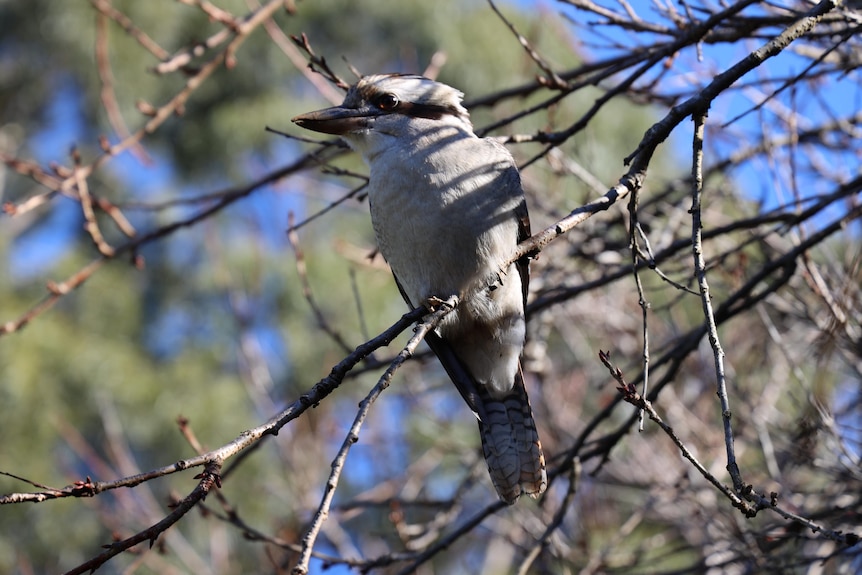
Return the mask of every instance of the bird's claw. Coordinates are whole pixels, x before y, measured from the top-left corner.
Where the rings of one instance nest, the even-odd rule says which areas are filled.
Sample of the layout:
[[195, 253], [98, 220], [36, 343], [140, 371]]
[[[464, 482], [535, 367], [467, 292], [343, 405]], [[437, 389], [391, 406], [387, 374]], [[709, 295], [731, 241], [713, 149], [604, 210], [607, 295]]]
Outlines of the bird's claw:
[[424, 307], [431, 313], [435, 312], [442, 307], [454, 308], [458, 301], [458, 298], [451, 298], [447, 301], [436, 296], [429, 296], [423, 303]]

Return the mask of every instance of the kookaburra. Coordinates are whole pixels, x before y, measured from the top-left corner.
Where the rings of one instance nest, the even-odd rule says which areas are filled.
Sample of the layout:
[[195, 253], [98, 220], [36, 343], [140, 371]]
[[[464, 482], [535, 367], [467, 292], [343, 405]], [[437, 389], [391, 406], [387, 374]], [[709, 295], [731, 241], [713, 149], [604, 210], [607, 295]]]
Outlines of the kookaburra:
[[523, 491], [535, 498], [545, 490], [547, 481], [544, 459], [519, 362], [525, 339], [525, 308], [529, 275], [527, 259], [508, 264], [519, 242], [529, 237], [529, 220], [518, 169], [509, 151], [501, 143], [475, 136], [467, 111], [461, 104], [463, 94], [450, 86], [416, 75], [387, 74], [364, 77], [348, 91], [342, 105], [293, 117], [293, 122], [306, 129], [340, 136], [363, 157], [370, 169], [368, 196], [378, 247], [391, 268], [402, 295], [411, 308], [458, 296], [460, 303], [426, 339], [477, 418], [491, 479], [501, 499], [512, 505]]

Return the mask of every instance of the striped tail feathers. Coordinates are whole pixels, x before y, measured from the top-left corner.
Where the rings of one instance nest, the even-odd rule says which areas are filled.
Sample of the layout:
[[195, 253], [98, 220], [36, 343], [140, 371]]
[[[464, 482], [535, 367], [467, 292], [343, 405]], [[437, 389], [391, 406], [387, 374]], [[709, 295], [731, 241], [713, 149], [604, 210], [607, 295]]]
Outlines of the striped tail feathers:
[[500, 399], [492, 397], [479, 385], [486, 418], [478, 420], [484, 454], [492, 481], [501, 499], [511, 505], [524, 493], [535, 499], [546, 490], [547, 476], [542, 449], [520, 368], [512, 390]]
[[502, 397], [492, 397], [485, 386], [478, 384], [455, 354], [448, 342], [435, 332], [429, 332], [426, 336], [426, 341], [434, 352], [465, 401], [477, 417], [485, 457], [493, 484], [500, 498], [511, 506], [524, 492], [536, 499], [547, 487], [547, 477], [542, 449], [525, 386], [520, 365], [512, 389]]

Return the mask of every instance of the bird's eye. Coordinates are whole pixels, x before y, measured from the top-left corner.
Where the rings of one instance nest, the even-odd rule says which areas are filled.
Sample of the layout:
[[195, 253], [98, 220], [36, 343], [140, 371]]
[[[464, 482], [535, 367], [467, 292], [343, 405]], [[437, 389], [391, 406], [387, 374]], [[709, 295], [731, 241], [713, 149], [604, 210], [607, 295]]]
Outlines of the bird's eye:
[[379, 109], [386, 111], [394, 110], [399, 104], [399, 99], [393, 94], [389, 93], [385, 93], [378, 97], [376, 101], [376, 104]]

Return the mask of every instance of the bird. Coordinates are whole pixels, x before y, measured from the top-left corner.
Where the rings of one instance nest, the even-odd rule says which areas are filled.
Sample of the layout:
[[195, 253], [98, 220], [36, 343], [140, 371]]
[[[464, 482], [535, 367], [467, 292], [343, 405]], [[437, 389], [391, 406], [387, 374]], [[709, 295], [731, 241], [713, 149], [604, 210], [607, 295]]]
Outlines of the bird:
[[425, 339], [478, 420], [483, 451], [493, 485], [500, 499], [511, 505], [524, 493], [536, 499], [546, 490], [547, 478], [544, 457], [524, 382], [520, 360], [526, 335], [525, 310], [529, 279], [529, 258], [510, 263], [517, 245], [530, 236], [529, 215], [517, 165], [507, 148], [497, 141], [476, 136], [460, 90], [417, 74], [379, 74], [363, 76], [348, 90], [341, 105], [298, 115], [291, 120], [301, 128], [341, 137], [370, 166], [368, 197], [372, 224], [380, 252], [389, 265], [402, 296], [411, 309], [421, 305], [429, 309], [455, 295], [460, 302]]

